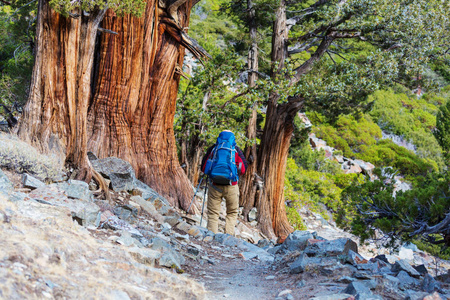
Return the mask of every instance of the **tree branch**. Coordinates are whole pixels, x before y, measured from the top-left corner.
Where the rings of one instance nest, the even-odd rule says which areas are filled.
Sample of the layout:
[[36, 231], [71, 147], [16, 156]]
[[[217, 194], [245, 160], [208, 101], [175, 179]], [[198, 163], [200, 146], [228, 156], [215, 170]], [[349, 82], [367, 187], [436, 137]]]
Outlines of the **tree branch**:
[[105, 28], [98, 27], [97, 30], [103, 33], [107, 33], [111, 34], [118, 35], [118, 33], [114, 31], [107, 29], [103, 29]]
[[10, 5], [11, 7], [12, 3], [9, 2], [4, 0], [0, 0], [0, 2], [5, 3], [3, 4]]
[[320, 59], [334, 40], [334, 38], [332, 37], [325, 36], [322, 40], [321, 44], [319, 46], [313, 55], [305, 62], [300, 66], [294, 70], [295, 74], [291, 80], [291, 84], [293, 84], [299, 81], [301, 76], [305, 74], [311, 70], [314, 63]]

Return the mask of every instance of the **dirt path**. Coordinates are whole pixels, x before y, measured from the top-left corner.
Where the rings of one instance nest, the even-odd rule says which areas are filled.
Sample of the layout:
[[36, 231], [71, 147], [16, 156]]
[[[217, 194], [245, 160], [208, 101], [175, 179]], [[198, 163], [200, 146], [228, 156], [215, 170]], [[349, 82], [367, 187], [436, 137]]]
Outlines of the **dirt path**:
[[330, 279], [315, 273], [294, 274], [290, 274], [286, 265], [280, 262], [275, 262], [274, 264], [264, 263], [258, 260], [244, 260], [239, 254], [238, 249], [229, 248], [213, 242], [213, 245], [204, 244], [202, 245], [206, 250], [208, 261], [204, 255], [202, 260], [188, 260], [185, 270], [190, 277], [198, 282], [203, 283], [207, 292], [206, 299], [210, 300], [225, 299], [239, 300], [268, 299], [276, 299], [282, 292], [286, 293], [277, 299], [309, 299], [312, 297], [323, 294], [337, 293], [343, 289], [346, 285], [332, 283]]

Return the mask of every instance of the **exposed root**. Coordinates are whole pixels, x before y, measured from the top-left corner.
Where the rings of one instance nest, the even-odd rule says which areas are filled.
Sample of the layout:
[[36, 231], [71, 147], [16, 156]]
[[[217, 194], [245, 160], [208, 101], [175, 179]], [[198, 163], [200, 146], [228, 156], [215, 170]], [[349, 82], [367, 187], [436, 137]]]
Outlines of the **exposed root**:
[[99, 186], [99, 190], [98, 190], [93, 193], [96, 193], [100, 191], [103, 191], [105, 195], [106, 199], [106, 200], [110, 201], [111, 200], [111, 196], [109, 190], [109, 188], [105, 180], [101, 174], [96, 171], [92, 168], [93, 179], [96, 181]]

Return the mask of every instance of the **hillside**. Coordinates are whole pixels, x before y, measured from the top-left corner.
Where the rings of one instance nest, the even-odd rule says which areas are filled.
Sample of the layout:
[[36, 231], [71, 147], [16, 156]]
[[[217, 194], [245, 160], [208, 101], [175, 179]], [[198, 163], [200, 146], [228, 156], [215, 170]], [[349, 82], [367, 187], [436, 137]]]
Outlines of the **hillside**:
[[[254, 299], [352, 299], [352, 295], [364, 299], [429, 299], [431, 293], [435, 299], [448, 299], [449, 277], [445, 273], [450, 267], [450, 262], [437, 259], [417, 249], [404, 246], [397, 252], [372, 244], [368, 246], [360, 245], [355, 237], [338, 229], [332, 221], [328, 222], [304, 208], [302, 214], [308, 230], [294, 232], [283, 244], [275, 245], [264, 237], [250, 224], [240, 219], [237, 238], [219, 233], [215, 235], [198, 225], [200, 214], [186, 214], [170, 207], [165, 199], [135, 179], [126, 162], [113, 158], [92, 161], [111, 182], [111, 202], [91, 189], [97, 188], [75, 180], [69, 180], [60, 172], [49, 172], [49, 162], [57, 167], [57, 162], [39, 154], [29, 146], [18, 155], [9, 156], [23, 149], [23, 142], [1, 135], [2, 146], [8, 145], [9, 153], [0, 147], [4, 169], [0, 174], [0, 203], [2, 255], [1, 294], [6, 299], [73, 299], [78, 298], [143, 299]], [[38, 176], [47, 176], [46, 184], [28, 173], [39, 174], [34, 170], [43, 170]], [[202, 199], [197, 197], [195, 210], [199, 213]], [[122, 190], [133, 185], [132, 194]], [[22, 162], [31, 160], [34, 164], [26, 166]], [[259, 242], [257, 246], [248, 241]], [[417, 271], [410, 266], [415, 264]]]

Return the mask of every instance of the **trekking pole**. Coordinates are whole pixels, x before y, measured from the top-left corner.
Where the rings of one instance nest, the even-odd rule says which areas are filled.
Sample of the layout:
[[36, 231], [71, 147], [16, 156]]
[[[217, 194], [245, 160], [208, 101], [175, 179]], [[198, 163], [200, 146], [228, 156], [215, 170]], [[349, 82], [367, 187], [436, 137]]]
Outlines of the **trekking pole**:
[[199, 188], [200, 187], [202, 182], [204, 178], [204, 176], [202, 176], [198, 185], [196, 189], [193, 197], [188, 208], [186, 212], [186, 216], [187, 215], [192, 205], [194, 200]]
[[202, 221], [203, 217], [204, 207], [206, 195], [208, 188], [208, 179], [209, 179], [207, 176], [206, 180], [206, 184], [204, 194], [202, 208], [201, 217], [200, 226], [202, 226]]

